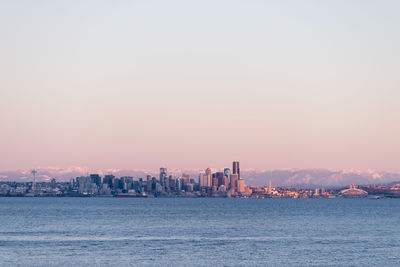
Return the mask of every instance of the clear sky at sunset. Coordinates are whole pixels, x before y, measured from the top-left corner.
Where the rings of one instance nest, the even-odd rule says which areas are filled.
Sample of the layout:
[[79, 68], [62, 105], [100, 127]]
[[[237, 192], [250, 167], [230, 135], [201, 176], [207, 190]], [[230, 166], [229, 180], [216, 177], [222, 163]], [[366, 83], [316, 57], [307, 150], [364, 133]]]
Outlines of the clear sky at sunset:
[[2, 0], [0, 7], [0, 170], [46, 166], [87, 166], [91, 168], [191, 168], [222, 167], [233, 160], [240, 160], [243, 168], [273, 169], [290, 167], [303, 168], [349, 168], [400, 171], [400, 1], [195, 1], [36, 1]]

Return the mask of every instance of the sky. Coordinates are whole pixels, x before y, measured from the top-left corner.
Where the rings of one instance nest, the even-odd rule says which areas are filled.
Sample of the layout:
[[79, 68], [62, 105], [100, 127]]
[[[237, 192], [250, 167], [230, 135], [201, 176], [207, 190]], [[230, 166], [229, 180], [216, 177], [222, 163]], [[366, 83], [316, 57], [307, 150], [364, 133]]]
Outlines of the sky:
[[196, 169], [230, 166], [233, 160], [240, 160], [242, 168], [271, 169], [289, 168], [372, 169], [400, 172], [400, 1], [341, 0], [329, 1], [234, 1], [152, 1], [88, 1], [38, 1], [2, 0], [0, 7], [0, 170], [49, 166], [84, 166], [89, 168], [156, 169], [160, 167]]

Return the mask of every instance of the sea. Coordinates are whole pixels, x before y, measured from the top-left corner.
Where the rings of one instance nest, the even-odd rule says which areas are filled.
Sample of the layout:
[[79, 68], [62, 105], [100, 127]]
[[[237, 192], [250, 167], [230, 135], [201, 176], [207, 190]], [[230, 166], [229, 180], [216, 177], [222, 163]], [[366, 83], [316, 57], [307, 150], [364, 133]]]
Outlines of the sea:
[[400, 266], [400, 199], [256, 199], [170, 198], [0, 198], [0, 266], [273, 266]]

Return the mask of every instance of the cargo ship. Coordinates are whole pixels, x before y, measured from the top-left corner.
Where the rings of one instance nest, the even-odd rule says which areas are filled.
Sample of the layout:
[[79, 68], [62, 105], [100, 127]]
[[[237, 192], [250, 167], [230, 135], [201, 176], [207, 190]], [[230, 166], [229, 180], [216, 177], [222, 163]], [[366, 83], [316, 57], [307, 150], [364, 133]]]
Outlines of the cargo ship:
[[128, 193], [119, 193], [121, 194], [114, 195], [114, 197], [119, 198], [145, 198], [149, 197], [145, 194]]

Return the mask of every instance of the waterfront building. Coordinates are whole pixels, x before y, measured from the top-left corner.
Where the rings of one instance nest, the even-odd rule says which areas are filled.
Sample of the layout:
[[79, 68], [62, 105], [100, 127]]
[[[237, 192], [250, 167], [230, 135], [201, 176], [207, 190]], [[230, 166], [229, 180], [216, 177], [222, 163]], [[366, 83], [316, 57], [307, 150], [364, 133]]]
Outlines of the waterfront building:
[[147, 175], [146, 178], [146, 190], [148, 193], [152, 191], [152, 179], [151, 175]]
[[237, 192], [240, 193], [244, 193], [246, 192], [246, 188], [244, 179], [238, 179], [237, 182]]
[[368, 194], [369, 193], [365, 191], [356, 187], [353, 183], [348, 189], [341, 190], [339, 194], [340, 196], [348, 198], [359, 198], [366, 197]]
[[315, 187], [314, 196], [319, 196], [320, 194], [319, 195], [319, 190], [320, 189], [316, 188]]
[[120, 179], [118, 178], [114, 178], [112, 182], [112, 188], [113, 190], [117, 190], [120, 189]]
[[127, 191], [131, 189], [132, 189], [133, 181], [133, 177], [128, 176], [124, 176], [120, 178], [120, 180], [119, 187], [124, 190]]
[[98, 189], [97, 185], [94, 183], [92, 183], [91, 178], [87, 176], [80, 176], [82, 177], [77, 177], [76, 180], [78, 185], [79, 191], [80, 194], [84, 195], [86, 194], [93, 195], [97, 193]]
[[111, 174], [107, 174], [109, 175], [105, 175], [103, 180], [103, 184], [104, 183], [108, 184], [110, 188], [112, 188], [113, 182], [113, 181], [115, 178], [115, 176]]
[[51, 187], [52, 189], [56, 189], [57, 183], [55, 178], [52, 178], [50, 184], [51, 182]]
[[225, 192], [226, 192], [226, 186], [223, 184], [219, 186], [218, 191]]

